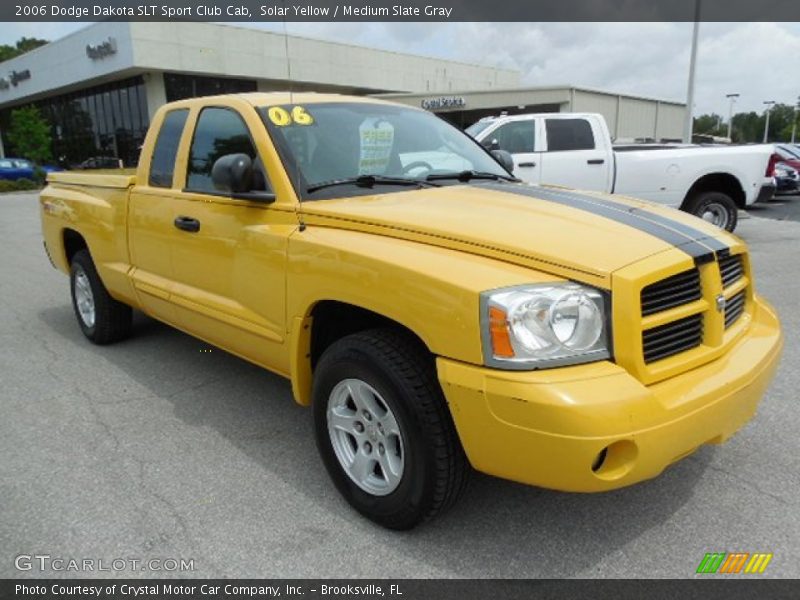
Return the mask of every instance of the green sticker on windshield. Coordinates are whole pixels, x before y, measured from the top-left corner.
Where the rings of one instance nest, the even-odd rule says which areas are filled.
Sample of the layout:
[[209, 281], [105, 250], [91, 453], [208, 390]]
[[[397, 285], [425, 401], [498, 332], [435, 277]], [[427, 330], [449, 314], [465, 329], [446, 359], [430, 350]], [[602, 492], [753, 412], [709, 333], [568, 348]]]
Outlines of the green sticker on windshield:
[[389, 122], [379, 118], [368, 118], [363, 121], [359, 128], [360, 147], [359, 170], [359, 175], [376, 175], [385, 173], [388, 166], [394, 142], [394, 128]]

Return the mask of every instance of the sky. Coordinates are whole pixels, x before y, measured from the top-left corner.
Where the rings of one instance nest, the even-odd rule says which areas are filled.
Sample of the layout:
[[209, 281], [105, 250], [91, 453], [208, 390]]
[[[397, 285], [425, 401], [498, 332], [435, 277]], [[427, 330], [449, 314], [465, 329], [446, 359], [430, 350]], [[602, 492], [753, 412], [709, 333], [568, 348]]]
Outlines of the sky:
[[[364, 46], [520, 70], [520, 84], [530, 86], [571, 84], [616, 92], [686, 101], [692, 23], [334, 23], [287, 23], [286, 27], [291, 34], [356, 44]], [[700, 28], [694, 114], [715, 112], [727, 118], [729, 103], [725, 94], [740, 93], [735, 111], [762, 111], [765, 99], [794, 105], [800, 95], [800, 79], [795, 57], [800, 56], [800, 23], [701, 23]], [[0, 43], [12, 43], [22, 36], [33, 36], [53, 40], [86, 26], [86, 23], [0, 23]], [[282, 31], [282, 23], [242, 23], [248, 27]]]

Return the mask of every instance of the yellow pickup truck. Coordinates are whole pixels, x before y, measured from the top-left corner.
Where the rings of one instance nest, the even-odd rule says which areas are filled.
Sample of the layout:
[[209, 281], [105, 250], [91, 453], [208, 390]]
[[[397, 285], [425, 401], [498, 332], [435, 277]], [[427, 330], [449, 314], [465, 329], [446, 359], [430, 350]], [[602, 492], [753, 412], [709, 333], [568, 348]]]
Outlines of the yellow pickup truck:
[[154, 115], [136, 173], [52, 173], [40, 199], [45, 248], [55, 267], [70, 275], [72, 299], [79, 327], [97, 345], [119, 341], [130, 334], [133, 308], [290, 379], [295, 401], [312, 407], [318, 450], [336, 487], [357, 511], [388, 528], [407, 529], [451, 506], [464, 488], [471, 469], [531, 485], [576, 492], [603, 492], [651, 478], [704, 444], [723, 442], [752, 417], [778, 363], [782, 337], [776, 313], [755, 291], [747, 248], [741, 239], [685, 213], [634, 199], [520, 183], [508, 172], [508, 155], [489, 152], [458, 130], [424, 110], [371, 99], [332, 95], [274, 93], [199, 98], [167, 104]]

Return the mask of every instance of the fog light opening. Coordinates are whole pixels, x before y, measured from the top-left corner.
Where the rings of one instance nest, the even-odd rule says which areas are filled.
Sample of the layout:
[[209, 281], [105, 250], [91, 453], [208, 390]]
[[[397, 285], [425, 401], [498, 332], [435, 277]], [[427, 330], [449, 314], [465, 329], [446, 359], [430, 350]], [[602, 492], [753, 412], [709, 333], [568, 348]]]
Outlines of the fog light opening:
[[600, 451], [594, 459], [591, 466], [593, 473], [599, 478], [606, 480], [615, 480], [621, 478], [629, 473], [634, 466], [638, 453], [638, 447], [633, 441], [627, 440], [621, 440], [611, 444]]
[[596, 473], [603, 465], [605, 461], [607, 456], [608, 448], [606, 447], [601, 450], [596, 457], [592, 465], [592, 471]]

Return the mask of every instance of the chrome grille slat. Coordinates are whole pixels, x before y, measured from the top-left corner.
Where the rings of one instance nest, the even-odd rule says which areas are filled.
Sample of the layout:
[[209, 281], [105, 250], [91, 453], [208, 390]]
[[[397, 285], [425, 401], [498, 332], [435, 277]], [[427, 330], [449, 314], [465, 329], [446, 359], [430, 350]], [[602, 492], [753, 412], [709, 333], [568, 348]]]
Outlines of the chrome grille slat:
[[688, 332], [692, 332], [694, 328], [694, 321], [687, 321], [683, 323], [676, 321], [677, 322], [667, 323], [671, 326], [661, 331], [657, 331], [659, 326], [644, 332], [648, 334], [646, 343], [651, 344], [660, 343], [674, 337]]
[[725, 309], [725, 328], [727, 329], [732, 325], [740, 318], [744, 311], [746, 298], [744, 289], [728, 300]]
[[[645, 377], [658, 378], [662, 376], [663, 370], [659, 368], [659, 361], [697, 349], [691, 355], [691, 365], [703, 360], [704, 352], [709, 356], [721, 344], [728, 343], [722, 337], [722, 329], [726, 330], [740, 320], [747, 310], [747, 297], [749, 286], [742, 286], [745, 280], [745, 254], [731, 255], [727, 252], [718, 252], [714, 257], [716, 262], [695, 262], [695, 267], [642, 287], [639, 292], [641, 309], [640, 322], [642, 329], [640, 335], [642, 354], [635, 359], [646, 366]], [[694, 314], [666, 322], [670, 310], [681, 307], [683, 315], [691, 310]], [[720, 291], [724, 292], [727, 299], [723, 314], [716, 312], [721, 303]], [[647, 316], [655, 314], [660, 325], [645, 330], [646, 324], [654, 322]], [[738, 284], [741, 289], [731, 296], [730, 288]], [[705, 304], [700, 305], [692, 304], [699, 300], [705, 300]]]
[[645, 352], [649, 354], [650, 352], [674, 343], [681, 343], [689, 341], [694, 336], [697, 334], [697, 327], [696, 323], [692, 323], [690, 328], [686, 328], [667, 335], [663, 335], [658, 338], [652, 338], [648, 337], [643, 343]]
[[719, 266], [723, 287], [726, 288], [738, 281], [744, 276], [744, 268], [741, 254], [719, 259]]
[[656, 301], [675, 294], [686, 292], [697, 292], [696, 286], [696, 282], [694, 283], [689, 283], [681, 285], [678, 285], [655, 292], [651, 291], [647, 291], [646, 298], [649, 301]]
[[702, 314], [696, 314], [643, 332], [642, 336], [643, 350], [645, 363], [651, 363], [686, 351], [696, 347], [702, 343], [703, 325]]
[[647, 286], [641, 292], [641, 305], [642, 315], [645, 316], [659, 312], [697, 300], [702, 296], [699, 273], [698, 269], [692, 269]]

